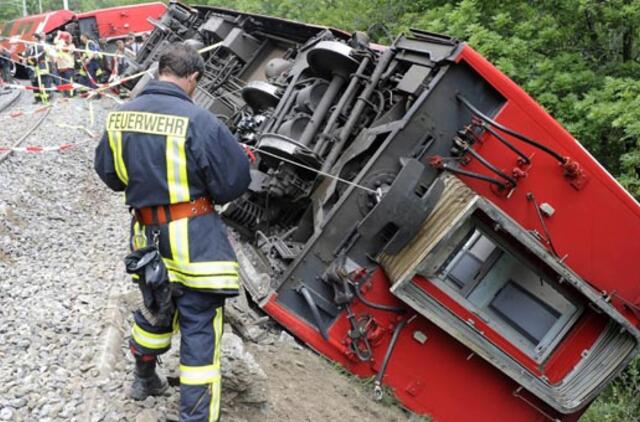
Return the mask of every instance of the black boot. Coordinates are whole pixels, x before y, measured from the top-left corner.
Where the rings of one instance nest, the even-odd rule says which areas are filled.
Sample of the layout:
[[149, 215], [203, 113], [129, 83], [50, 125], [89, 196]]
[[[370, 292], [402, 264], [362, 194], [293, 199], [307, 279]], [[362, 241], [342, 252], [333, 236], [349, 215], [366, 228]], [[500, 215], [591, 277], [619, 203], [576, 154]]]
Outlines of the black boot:
[[155, 369], [156, 365], [156, 360], [144, 361], [140, 358], [136, 356], [136, 364], [134, 374], [134, 379], [129, 394], [132, 399], [140, 401], [144, 400], [149, 396], [159, 396], [168, 390], [168, 384], [165, 378], [156, 373]]

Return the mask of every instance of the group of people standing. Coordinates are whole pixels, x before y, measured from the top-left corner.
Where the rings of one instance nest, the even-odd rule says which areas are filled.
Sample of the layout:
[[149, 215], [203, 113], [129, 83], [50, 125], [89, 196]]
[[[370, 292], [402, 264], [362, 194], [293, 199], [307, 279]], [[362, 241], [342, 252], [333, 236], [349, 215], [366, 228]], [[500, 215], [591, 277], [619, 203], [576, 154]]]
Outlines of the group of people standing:
[[[68, 97], [74, 96], [73, 83], [76, 82], [94, 90], [100, 84], [110, 83], [122, 76], [143, 45], [143, 41], [130, 34], [125, 40], [117, 40], [116, 45], [116, 52], [104, 54], [105, 47], [85, 34], [81, 34], [79, 38], [80, 44], [77, 48], [70, 33], [66, 31], [59, 31], [49, 43], [43, 33], [34, 34], [34, 41], [23, 54], [23, 61], [29, 71], [32, 86], [34, 86], [34, 102], [48, 103], [53, 97], [52, 87], [62, 87], [63, 96]], [[118, 88], [117, 93], [123, 97], [124, 93]], [[101, 98], [98, 94], [95, 98]]]

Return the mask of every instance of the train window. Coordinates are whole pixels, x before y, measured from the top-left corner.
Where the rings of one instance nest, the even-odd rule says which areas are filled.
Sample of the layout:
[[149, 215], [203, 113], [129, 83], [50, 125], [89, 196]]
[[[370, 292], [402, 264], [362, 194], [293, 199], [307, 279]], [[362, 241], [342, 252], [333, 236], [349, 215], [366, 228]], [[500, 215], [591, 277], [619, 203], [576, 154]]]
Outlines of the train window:
[[481, 275], [483, 267], [492, 253], [496, 250], [496, 246], [486, 237], [476, 230], [470, 233], [459, 252], [453, 256], [446, 268], [446, 277], [459, 288], [464, 288], [470, 285]]
[[558, 288], [531, 264], [485, 233], [476, 226], [468, 234], [443, 265], [439, 278], [447, 285], [462, 304], [479, 316], [498, 332], [530, 356], [538, 360], [542, 360], [575, 320], [581, 309], [562, 291]]
[[504, 285], [490, 303], [490, 308], [533, 343], [539, 344], [544, 337], [558, 320], [561, 315], [559, 311], [556, 310], [523, 288], [511, 281]]

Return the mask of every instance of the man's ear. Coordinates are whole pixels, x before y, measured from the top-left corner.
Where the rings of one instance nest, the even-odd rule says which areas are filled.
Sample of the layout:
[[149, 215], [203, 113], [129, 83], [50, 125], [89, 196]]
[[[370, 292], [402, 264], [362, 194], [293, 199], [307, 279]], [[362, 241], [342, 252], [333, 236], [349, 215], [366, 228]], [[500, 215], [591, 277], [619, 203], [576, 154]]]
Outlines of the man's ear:
[[190, 81], [194, 83], [197, 83], [200, 76], [200, 72], [197, 71], [195, 72], [189, 76]]

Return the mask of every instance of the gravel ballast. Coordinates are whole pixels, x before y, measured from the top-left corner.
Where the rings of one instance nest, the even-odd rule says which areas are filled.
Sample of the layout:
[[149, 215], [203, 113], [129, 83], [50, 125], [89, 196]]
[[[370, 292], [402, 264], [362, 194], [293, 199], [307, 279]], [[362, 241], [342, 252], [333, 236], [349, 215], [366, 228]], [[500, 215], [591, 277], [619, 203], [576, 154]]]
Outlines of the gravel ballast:
[[[45, 121], [24, 141], [23, 146], [54, 146], [68, 143], [82, 145], [62, 152], [12, 153], [0, 165], [0, 420], [80, 420], [93, 379], [92, 373], [102, 340], [103, 317], [110, 288], [124, 291], [130, 288], [124, 278], [116, 276], [127, 247], [128, 218], [122, 197], [103, 188], [93, 170], [93, 151], [98, 140], [91, 140], [85, 132], [57, 125], [82, 125], [99, 134], [107, 111], [116, 105], [109, 99], [92, 101], [93, 119], [87, 101], [79, 98], [64, 102], [58, 98]], [[23, 93], [20, 100], [0, 114], [0, 146], [11, 146], [40, 118], [42, 113], [32, 113], [36, 108], [29, 93]], [[24, 111], [25, 115], [11, 119], [10, 112]]]

